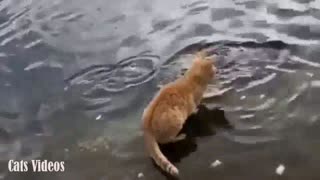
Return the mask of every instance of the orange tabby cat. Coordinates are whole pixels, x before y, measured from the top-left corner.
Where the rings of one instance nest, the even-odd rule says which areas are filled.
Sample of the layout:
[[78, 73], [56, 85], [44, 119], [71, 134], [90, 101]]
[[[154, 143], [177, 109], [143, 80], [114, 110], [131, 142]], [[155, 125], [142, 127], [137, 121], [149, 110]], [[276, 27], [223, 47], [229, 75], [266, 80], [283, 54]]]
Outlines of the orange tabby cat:
[[215, 76], [216, 70], [215, 66], [213, 64], [213, 60], [206, 58], [206, 54], [203, 52], [199, 52], [194, 59], [191, 68], [186, 72], [184, 76], [162, 87], [158, 94], [157, 94], [144, 111], [142, 119], [143, 119], [143, 130], [146, 147], [150, 156], [153, 158], [157, 165], [161, 167], [165, 171], [174, 176], [178, 176], [180, 171], [166, 158], [160, 150], [158, 143], [162, 144], [166, 143], [170, 143], [182, 140], [187, 136], [183, 134], [178, 135], [189, 115], [197, 111], [197, 106], [199, 105], [203, 95], [210, 80]]

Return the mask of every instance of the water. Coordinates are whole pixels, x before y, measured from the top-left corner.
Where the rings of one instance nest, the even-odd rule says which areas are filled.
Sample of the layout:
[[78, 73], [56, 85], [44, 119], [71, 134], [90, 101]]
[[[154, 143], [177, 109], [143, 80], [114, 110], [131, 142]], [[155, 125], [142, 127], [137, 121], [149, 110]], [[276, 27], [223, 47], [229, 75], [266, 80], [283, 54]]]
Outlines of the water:
[[[218, 54], [217, 65], [219, 70], [217, 82], [213, 83], [204, 102], [208, 110], [204, 106], [197, 117], [192, 117], [186, 128], [190, 139], [173, 147], [164, 147], [167, 156], [176, 163], [181, 173], [181, 179], [300, 179], [319, 179], [320, 175], [317, 168], [320, 161], [319, 150], [319, 116], [317, 112], [320, 101], [318, 97], [320, 84], [319, 63], [320, 47], [320, 2], [316, 0], [270, 0], [266, 1], [222, 0], [203, 1], [185, 0], [168, 1], [158, 0], [120, 0], [116, 1], [52, 0], [1, 0], [0, 5], [0, 96], [0, 179], [77, 179], [95, 179], [99, 180], [114, 179], [149, 179], [166, 179], [167, 177], [154, 167], [143, 151], [143, 144], [139, 127], [143, 110], [160, 85], [176, 78], [189, 66], [193, 53], [200, 48], [206, 48], [210, 52]], [[8, 159], [36, 159], [65, 160], [66, 171], [59, 173], [8, 173], [7, 164]], [[282, 164], [286, 168], [280, 177], [275, 170]], [[218, 85], [221, 96], [210, 97]], [[214, 168], [209, 166], [215, 161], [222, 163]]]

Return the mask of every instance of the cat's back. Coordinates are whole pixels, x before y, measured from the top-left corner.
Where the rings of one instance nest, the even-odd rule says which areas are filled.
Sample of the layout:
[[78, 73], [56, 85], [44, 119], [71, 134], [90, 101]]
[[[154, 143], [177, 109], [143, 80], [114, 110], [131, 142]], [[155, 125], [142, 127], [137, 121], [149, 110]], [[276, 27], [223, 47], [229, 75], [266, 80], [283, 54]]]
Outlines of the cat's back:
[[182, 109], [186, 107], [188, 102], [188, 94], [183, 87], [181, 83], [177, 82], [172, 82], [163, 87], [159, 92], [158, 96], [154, 99], [156, 105], [153, 107], [154, 115], [158, 116], [173, 109], [177, 110], [178, 109]]
[[169, 83], [162, 88], [159, 93], [158, 100], [160, 101], [173, 102], [173, 103], [179, 101], [179, 99], [184, 98], [188, 93], [188, 87], [187, 87], [185, 82], [184, 79], [179, 79], [175, 81], [170, 83]]
[[143, 118], [147, 120], [150, 120], [154, 118], [152, 117], [158, 117], [172, 110], [173, 109], [184, 109], [188, 104], [188, 99], [187, 101], [188, 94], [185, 86], [183, 80], [179, 79], [175, 81], [167, 84], [160, 89], [160, 90], [151, 101], [145, 110], [144, 115], [144, 117], [150, 117], [148, 118]]

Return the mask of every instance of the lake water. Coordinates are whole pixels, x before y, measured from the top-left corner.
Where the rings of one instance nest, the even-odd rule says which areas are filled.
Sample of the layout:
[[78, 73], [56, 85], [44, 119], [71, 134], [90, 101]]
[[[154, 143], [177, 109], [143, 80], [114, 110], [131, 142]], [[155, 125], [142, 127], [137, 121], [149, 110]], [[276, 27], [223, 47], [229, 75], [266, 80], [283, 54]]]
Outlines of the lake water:
[[[222, 179], [226, 180], [271, 179], [319, 179], [320, 121], [319, 107], [320, 103], [320, 0], [209, 0], [205, 1], [185, 0], [90, 0], [0, 0], [0, 107], [0, 179], [25, 180], [124, 180], [139, 179], [138, 174], [143, 173], [142, 179], [170, 179], [156, 168], [145, 154], [140, 126], [142, 111], [161, 85], [174, 79], [190, 65], [193, 53], [202, 47], [217, 55], [218, 79], [211, 85], [220, 89], [220, 96], [206, 98], [198, 116], [191, 117], [186, 129], [189, 139], [170, 147], [163, 147], [166, 154], [177, 166], [181, 173], [181, 179]], [[27, 160], [42, 159], [65, 162], [66, 171], [58, 173], [8, 173], [7, 163], [9, 159]], [[282, 164], [285, 168], [283, 174], [279, 176], [275, 171]]]

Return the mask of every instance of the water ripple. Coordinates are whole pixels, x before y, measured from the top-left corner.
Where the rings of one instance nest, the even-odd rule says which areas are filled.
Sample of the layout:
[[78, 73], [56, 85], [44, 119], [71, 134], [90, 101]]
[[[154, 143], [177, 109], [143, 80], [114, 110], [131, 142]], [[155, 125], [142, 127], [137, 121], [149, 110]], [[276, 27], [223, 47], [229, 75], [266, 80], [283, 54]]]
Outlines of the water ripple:
[[[307, 162], [315, 162], [317, 150], [310, 139], [316, 139], [319, 127], [318, 107], [320, 102], [319, 93], [320, 82], [319, 65], [319, 2], [310, 0], [272, 0], [268, 1], [212, 0], [171, 1], [157, 0], [124, 0], [114, 1], [94, 0], [89, 2], [85, 0], [0, 0], [0, 96], [3, 102], [0, 106], [0, 160], [27, 158], [36, 158], [42, 155], [44, 142], [43, 138], [48, 132], [45, 126], [54, 133], [50, 142], [58, 142], [55, 148], [59, 149], [76, 142], [86, 131], [91, 136], [101, 134], [108, 139], [110, 153], [106, 152], [107, 161], [126, 159], [126, 166], [120, 165], [114, 173], [125, 178], [141, 167], [142, 151], [136, 150], [143, 146], [132, 142], [132, 138], [141, 138], [138, 129], [138, 121], [147, 102], [156, 91], [156, 86], [171, 81], [182, 75], [189, 68], [194, 52], [203, 48], [212, 54], [217, 54], [218, 77], [216, 81], [211, 82], [205, 96], [204, 102], [209, 108], [220, 106], [225, 112], [226, 118], [234, 125], [234, 129], [223, 134], [223, 138], [206, 138], [211, 141], [221, 140], [221, 143], [210, 143], [210, 146], [221, 147], [223, 151], [217, 150], [214, 155], [226, 157], [229, 141], [240, 143], [236, 147], [232, 144], [232, 153], [243, 151], [242, 144], [250, 144], [253, 152], [249, 157], [258, 158], [260, 153], [265, 157], [264, 150], [259, 151], [260, 144], [271, 149], [266, 153], [273, 157], [278, 156], [277, 146], [267, 144], [275, 140], [292, 141], [292, 144], [279, 143], [279, 147], [286, 155], [279, 158], [293, 162], [286, 157], [293, 155], [289, 152], [301, 153]], [[88, 171], [79, 172], [79, 165], [69, 168], [77, 171], [61, 175], [61, 179], [67, 179], [70, 174], [77, 179], [88, 176]], [[111, 165], [92, 172], [98, 180], [107, 168], [116, 169]], [[194, 155], [180, 162], [185, 163], [194, 157], [204, 159], [208, 158], [207, 153]], [[149, 51], [160, 56], [145, 53], [116, 62], [116, 60], [144, 51]], [[82, 160], [84, 153], [80, 153], [81, 160], [84, 164], [97, 163], [91, 158]], [[303, 168], [298, 168], [294, 173], [314, 174]], [[262, 166], [272, 162], [276, 158], [262, 159]], [[129, 156], [116, 149], [127, 147]], [[184, 172], [190, 174], [201, 170], [194, 167], [192, 172]], [[130, 168], [130, 173], [123, 173], [124, 168]], [[212, 175], [204, 175], [204, 179], [211, 179]], [[50, 149], [50, 154], [57, 155], [56, 151]], [[243, 173], [242, 179], [251, 179]], [[55, 59], [56, 64], [51, 64], [51, 58]], [[69, 139], [72, 133], [75, 137]], [[207, 161], [196, 161], [202, 163]]]
[[[124, 59], [115, 64], [103, 65], [95, 65], [84, 69], [71, 76], [65, 80], [67, 84], [65, 90], [72, 92], [80, 92], [79, 97], [81, 101], [79, 104], [80, 109], [86, 111], [93, 118], [100, 117], [101, 120], [108, 120], [112, 117], [117, 116], [122, 114], [117, 113], [124, 109], [128, 108], [128, 105], [134, 103], [141, 103], [142, 93], [136, 87], [140, 87], [155, 77], [158, 67], [159, 57], [157, 56], [144, 53]], [[107, 119], [101, 117], [108, 117]]]
[[102, 89], [108, 92], [118, 92], [123, 91], [128, 88], [140, 85], [152, 79], [156, 72], [157, 68], [156, 66], [159, 60], [159, 57], [152, 55], [142, 55], [138, 56], [132, 57], [122, 60], [116, 64], [112, 65], [97, 65], [89, 67], [76, 74], [72, 76], [66, 80], [70, 87], [78, 84], [82, 84], [84, 82], [97, 84], [93, 88], [89, 89], [86, 94], [87, 94], [98, 89]]
[[262, 79], [257, 80], [249, 82], [249, 83], [246, 87], [238, 89], [236, 90], [239, 92], [252, 88], [258, 86], [262, 84], [264, 84], [270, 81], [276, 77], [276, 73], [273, 73], [267, 76]]
[[[273, 134], [284, 128], [289, 124], [294, 122], [282, 119], [285, 114], [280, 112], [290, 111], [292, 114], [296, 114], [294, 110], [285, 110], [289, 106], [295, 106], [305, 96], [307, 91], [310, 86], [318, 86], [316, 81], [307, 82], [314, 76], [309, 76], [310, 72], [301, 73], [294, 67], [303, 66], [308, 66], [314, 68], [319, 68], [318, 63], [313, 61], [306, 60], [296, 56], [292, 50], [297, 48], [295, 46], [278, 42], [255, 43], [253, 42], [240, 43], [232, 42], [217, 42], [210, 44], [193, 44], [178, 52], [171, 58], [165, 64], [160, 72], [160, 84], [164, 84], [178, 77], [182, 74], [190, 67], [193, 57], [192, 53], [202, 48], [206, 49], [211, 54], [217, 54], [217, 58], [216, 63], [218, 67], [218, 84], [214, 83], [210, 85], [205, 95], [205, 103], [210, 107], [215, 107], [219, 102], [224, 107], [231, 122], [234, 124], [237, 131], [227, 135], [231, 141], [247, 144], [263, 143], [280, 139], [279, 134], [275, 135]], [[283, 84], [283, 87], [276, 90], [276, 84]], [[223, 97], [222, 100], [212, 97]], [[223, 92], [219, 93], [218, 87]], [[290, 116], [291, 119], [297, 116]], [[219, 53], [223, 49], [223, 53]], [[255, 134], [251, 134], [253, 130]]]

